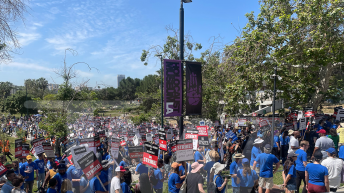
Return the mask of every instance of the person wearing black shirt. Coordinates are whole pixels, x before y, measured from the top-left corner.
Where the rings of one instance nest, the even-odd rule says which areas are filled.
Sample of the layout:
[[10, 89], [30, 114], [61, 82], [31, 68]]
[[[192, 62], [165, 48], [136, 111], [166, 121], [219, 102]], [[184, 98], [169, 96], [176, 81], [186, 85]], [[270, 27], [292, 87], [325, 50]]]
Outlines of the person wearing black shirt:
[[197, 162], [194, 162], [191, 166], [192, 169], [190, 173], [187, 175], [186, 182], [187, 183], [186, 190], [187, 193], [205, 193], [205, 191], [203, 189], [204, 180], [201, 174], [200, 173], [201, 167], [202, 169], [204, 165]]

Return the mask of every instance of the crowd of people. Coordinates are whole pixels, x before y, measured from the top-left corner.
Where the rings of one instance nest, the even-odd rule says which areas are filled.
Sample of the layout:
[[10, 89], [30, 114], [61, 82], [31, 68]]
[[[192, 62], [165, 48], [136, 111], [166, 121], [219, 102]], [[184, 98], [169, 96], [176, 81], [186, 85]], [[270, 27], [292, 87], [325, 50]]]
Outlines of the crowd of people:
[[[344, 125], [330, 116], [325, 116], [315, 124], [310, 123], [305, 130], [299, 130], [299, 124], [292, 128], [288, 126], [294, 122], [288, 119], [276, 122], [274, 134], [272, 139], [270, 126], [268, 129], [251, 124], [244, 127], [222, 126], [209, 127], [209, 146], [198, 145], [194, 152], [194, 160], [176, 161], [176, 154], [171, 144], [180, 138], [178, 129], [172, 129], [174, 135], [172, 139], [167, 141], [167, 151], [159, 150], [159, 158], [155, 167], [145, 165], [142, 158], [130, 158], [129, 153], [129, 147], [138, 146], [143, 146], [144, 140], [142, 130], [146, 133], [158, 134], [159, 129], [170, 131], [171, 127], [160, 128], [157, 124], [151, 123], [135, 126], [124, 120], [114, 117], [101, 117], [83, 116], [74, 123], [68, 125], [70, 131], [68, 143], [63, 143], [59, 138], [39, 129], [38, 124], [42, 117], [33, 117], [6, 120], [8, 124], [2, 125], [4, 133], [14, 136], [20, 130], [25, 131], [28, 139], [42, 137], [54, 147], [55, 157], [46, 157], [45, 153], [12, 160], [14, 152], [10, 153], [10, 145], [7, 138], [0, 142], [4, 155], [0, 156], [0, 161], [8, 171], [0, 178], [1, 193], [32, 193], [35, 181], [38, 191], [52, 193], [149, 193], [153, 192], [160, 193], [166, 191], [172, 193], [187, 192], [191, 193], [218, 192], [224, 193], [230, 189], [235, 193], [269, 192], [274, 188], [283, 190], [288, 193], [300, 192], [304, 193], [329, 192], [336, 192], [340, 186], [344, 164]], [[95, 155], [102, 166], [102, 171], [90, 179], [85, 175], [82, 169], [75, 167], [73, 157], [70, 161], [65, 153], [71, 144], [79, 145], [81, 139], [97, 136], [100, 132], [105, 132], [105, 136], [101, 137], [100, 144], [96, 149]], [[119, 147], [118, 157], [116, 159], [111, 151], [111, 139], [116, 137], [125, 139], [126, 143]], [[133, 132], [140, 137], [137, 144], [127, 137], [128, 132]], [[273, 179], [277, 176], [284, 180], [282, 184], [275, 184]], [[152, 144], [158, 144], [157, 140], [152, 140]], [[230, 133], [235, 135], [226, 135]]]

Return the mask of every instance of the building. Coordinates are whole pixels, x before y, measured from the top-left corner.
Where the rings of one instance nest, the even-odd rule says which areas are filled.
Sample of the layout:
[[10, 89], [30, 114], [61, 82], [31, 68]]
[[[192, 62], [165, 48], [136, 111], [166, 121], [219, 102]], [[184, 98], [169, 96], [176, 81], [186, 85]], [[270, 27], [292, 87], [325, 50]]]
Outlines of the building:
[[53, 90], [58, 90], [59, 86], [59, 84], [48, 84], [48, 90], [52, 91]]
[[117, 75], [117, 89], [119, 87], [120, 83], [124, 78], [125, 80], [125, 75]]

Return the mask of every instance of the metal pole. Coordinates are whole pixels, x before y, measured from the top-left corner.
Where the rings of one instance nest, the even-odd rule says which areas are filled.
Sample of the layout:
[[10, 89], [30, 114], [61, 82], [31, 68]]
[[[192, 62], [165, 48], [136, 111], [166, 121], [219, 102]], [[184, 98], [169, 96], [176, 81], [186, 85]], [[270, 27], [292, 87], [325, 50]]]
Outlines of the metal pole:
[[[27, 85], [25, 83], [26, 91], [26, 104], [27, 102]], [[27, 119], [28, 117], [28, 107], [26, 107], [27, 113]], [[27, 103], [26, 105], [28, 105]], [[26, 82], [26, 81], [25, 80], [25, 82]]]
[[163, 98], [163, 69], [162, 54], [161, 56], [161, 125], [163, 129], [164, 127], [164, 123], [163, 119], [164, 113], [163, 108], [164, 110], [163, 105], [164, 107]]
[[275, 106], [276, 90], [276, 86], [277, 70], [277, 64], [274, 68], [274, 84], [273, 99], [273, 105], [272, 103], [273, 107], [272, 105], [273, 110], [272, 108], [273, 114], [272, 124], [271, 139], [271, 147], [273, 147], [274, 143], [274, 135], [275, 119]]
[[[180, 15], [180, 29], [179, 27], [180, 33], [180, 51], [179, 58], [182, 62], [184, 59], [184, 15], [183, 0], [181, 0]], [[182, 116], [180, 117], [180, 121], [179, 126], [180, 124], [179, 137], [181, 139], [183, 139], [183, 129], [184, 131], [183, 124], [183, 101], [184, 91], [183, 86], [184, 88], [183, 77], [184, 79], [183, 72], [183, 62], [182, 64], [182, 84], [182, 100], [181, 98], [182, 106]]]

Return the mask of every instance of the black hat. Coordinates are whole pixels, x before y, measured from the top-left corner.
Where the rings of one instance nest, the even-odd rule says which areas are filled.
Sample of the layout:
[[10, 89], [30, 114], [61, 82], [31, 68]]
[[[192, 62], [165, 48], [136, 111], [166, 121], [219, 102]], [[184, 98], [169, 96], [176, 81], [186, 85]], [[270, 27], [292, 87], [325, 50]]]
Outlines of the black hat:
[[314, 154], [315, 159], [321, 160], [323, 157], [323, 155], [321, 151], [319, 150], [317, 150]]

